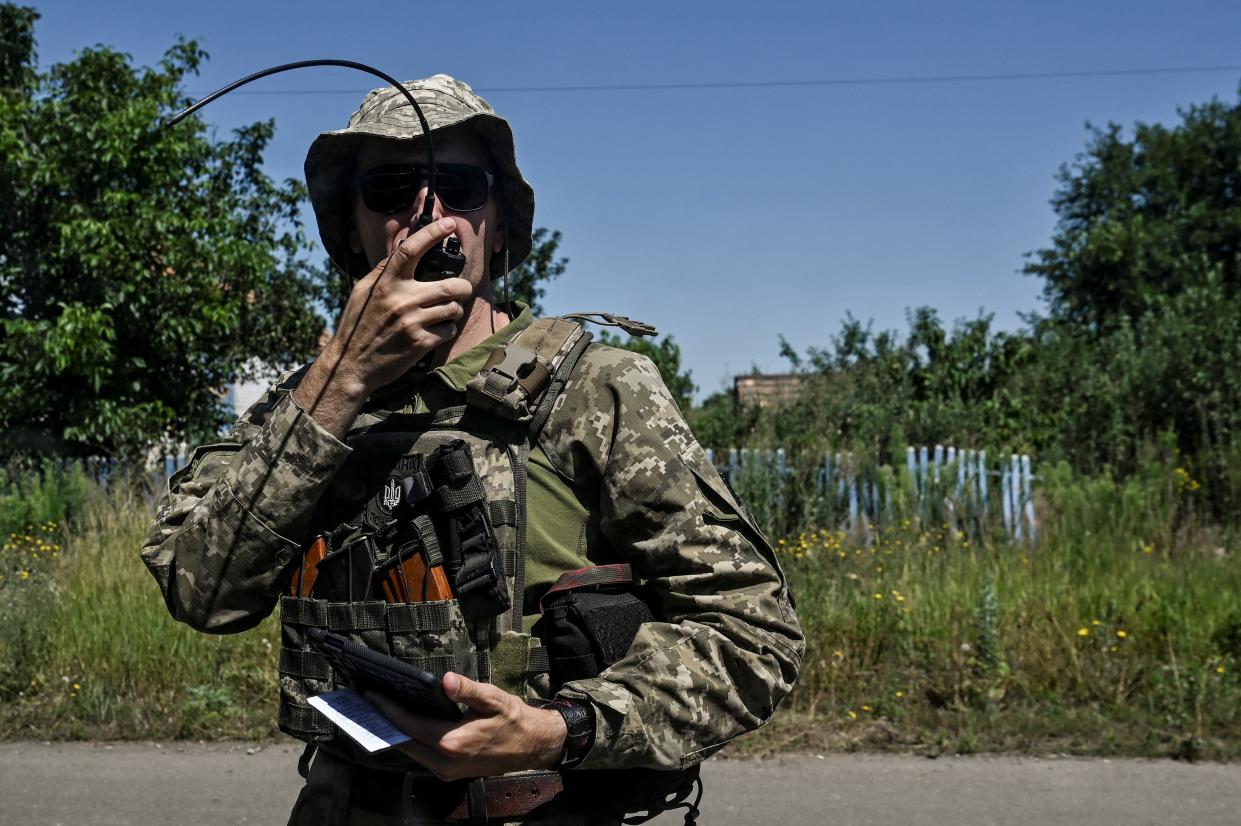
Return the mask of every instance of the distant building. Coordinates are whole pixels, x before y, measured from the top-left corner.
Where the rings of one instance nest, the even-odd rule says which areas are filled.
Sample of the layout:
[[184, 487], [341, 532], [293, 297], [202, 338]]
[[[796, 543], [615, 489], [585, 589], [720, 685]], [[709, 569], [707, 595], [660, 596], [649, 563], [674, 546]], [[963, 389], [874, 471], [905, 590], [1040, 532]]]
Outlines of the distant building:
[[797, 373], [774, 374], [753, 373], [734, 377], [734, 393], [737, 403], [744, 406], [753, 405], [765, 407], [792, 399], [798, 392], [801, 383], [802, 375]]

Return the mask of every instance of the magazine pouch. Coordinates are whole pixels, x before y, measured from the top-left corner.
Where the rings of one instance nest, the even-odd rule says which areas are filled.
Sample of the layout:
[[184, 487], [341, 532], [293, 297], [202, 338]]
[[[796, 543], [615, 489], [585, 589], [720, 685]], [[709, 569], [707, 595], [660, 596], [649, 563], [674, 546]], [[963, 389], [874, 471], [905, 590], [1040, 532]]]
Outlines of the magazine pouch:
[[334, 746], [332, 752], [352, 754], [356, 747], [338, 732], [336, 727], [307, 703], [310, 697], [346, 687], [343, 678], [335, 673], [325, 657], [310, 646], [306, 630], [312, 627], [323, 628], [345, 638], [438, 675], [453, 671], [477, 679], [477, 661], [474, 643], [456, 600], [395, 604], [379, 601], [341, 602], [286, 596], [281, 599], [281, 648], [279, 666], [280, 694], [279, 726], [282, 731], [306, 742]]

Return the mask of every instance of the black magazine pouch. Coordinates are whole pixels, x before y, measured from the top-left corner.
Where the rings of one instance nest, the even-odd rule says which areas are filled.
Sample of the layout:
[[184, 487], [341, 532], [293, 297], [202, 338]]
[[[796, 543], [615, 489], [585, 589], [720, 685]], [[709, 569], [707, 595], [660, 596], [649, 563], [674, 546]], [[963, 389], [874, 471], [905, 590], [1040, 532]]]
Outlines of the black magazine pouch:
[[618, 593], [598, 590], [560, 592], [544, 610], [537, 632], [548, 650], [551, 680], [554, 689], [569, 681], [598, 676], [602, 671], [625, 656], [642, 623], [654, 621], [655, 617], [647, 603], [632, 591]]
[[624, 657], [643, 623], [655, 621], [655, 615], [635, 586], [630, 566], [625, 563], [576, 569], [562, 574], [540, 600], [541, 617], [534, 629], [548, 651], [552, 689], [556, 690], [566, 682], [598, 676], [603, 670]]
[[[627, 563], [584, 568], [564, 573], [540, 600], [541, 617], [534, 629], [547, 649], [553, 692], [568, 681], [595, 677], [625, 656], [643, 623], [656, 621], [655, 613], [634, 581]], [[620, 819], [628, 812], [644, 813], [623, 820], [628, 824], [644, 823], [670, 808], [686, 807], [696, 816], [696, 805], [687, 802], [698, 780], [699, 766], [681, 770], [628, 769], [616, 771], [565, 772], [565, 782], [569, 795], [594, 807], [606, 806]]]
[[468, 446], [463, 440], [455, 440], [438, 447], [427, 460], [428, 470], [434, 489], [430, 499], [438, 517], [436, 523], [441, 532], [440, 541], [446, 570], [463, 613], [470, 620], [482, 620], [502, 614], [509, 609], [511, 604], [497, 540], [488, 515], [488, 504]]

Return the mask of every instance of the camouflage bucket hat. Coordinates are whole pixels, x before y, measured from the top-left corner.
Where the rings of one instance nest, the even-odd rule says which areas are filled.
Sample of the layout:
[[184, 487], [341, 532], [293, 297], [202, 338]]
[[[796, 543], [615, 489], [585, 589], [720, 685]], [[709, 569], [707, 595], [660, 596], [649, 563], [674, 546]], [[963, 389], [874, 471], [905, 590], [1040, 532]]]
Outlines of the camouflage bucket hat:
[[[335, 264], [357, 278], [371, 269], [364, 258], [350, 249], [348, 237], [351, 227], [351, 159], [358, 144], [368, 136], [394, 140], [411, 140], [424, 134], [416, 114], [403, 94], [389, 86], [370, 91], [343, 130], [321, 133], [311, 145], [303, 167], [323, 246]], [[506, 228], [509, 268], [517, 267], [529, 254], [532, 247], [534, 192], [516, 165], [513, 135], [508, 123], [466, 84], [447, 75], [440, 74], [424, 79], [403, 82], [423, 111], [432, 132], [466, 123], [489, 149], [497, 166], [497, 192], [502, 206]], [[504, 253], [492, 257], [490, 273], [493, 278], [504, 275]]]

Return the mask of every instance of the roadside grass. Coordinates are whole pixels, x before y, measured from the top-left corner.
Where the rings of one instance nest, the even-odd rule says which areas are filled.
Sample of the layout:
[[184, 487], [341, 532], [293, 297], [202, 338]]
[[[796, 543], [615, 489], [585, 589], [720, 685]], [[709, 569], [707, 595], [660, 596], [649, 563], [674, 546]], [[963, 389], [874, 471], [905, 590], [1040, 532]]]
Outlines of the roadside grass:
[[[1062, 468], [1046, 470], [1039, 503], [1041, 532], [1036, 546], [1017, 545], [994, 536], [973, 540], [949, 527], [906, 519], [865, 534], [816, 529], [776, 541], [810, 643], [798, 687], [771, 724], [728, 749], [735, 756], [811, 750], [897, 750], [928, 754], [1002, 751], [1227, 759], [1241, 756], [1241, 566], [1236, 535], [1194, 521], [1194, 489], [1167, 469], [1129, 480], [1077, 479]], [[121, 484], [103, 488], [83, 483], [67, 525], [43, 512], [23, 515], [24, 525], [0, 524], [7, 541], [0, 572], [0, 739], [261, 738], [276, 735], [278, 628], [272, 618], [247, 633], [224, 637], [205, 636], [172, 621], [137, 554], [151, 519], [148, 503]]]
[[1241, 569], [1236, 536], [1193, 522], [1193, 497], [1198, 489], [1182, 471], [1153, 468], [1145, 476], [1117, 483], [1107, 478], [1076, 480], [1062, 467], [1049, 470], [1041, 490], [1042, 533], [1034, 547], [998, 541], [979, 543], [946, 527], [922, 529], [910, 520], [872, 534], [868, 542], [836, 531], [814, 531], [778, 542], [809, 644], [803, 673], [784, 714], [759, 736], [740, 741], [733, 753], [767, 753], [792, 748], [892, 748], [936, 754], [987, 751], [1055, 752], [1229, 759], [1241, 755]]
[[[36, 643], [25, 647], [6, 681], [0, 683], [0, 739], [259, 738], [276, 735], [278, 626], [271, 617], [249, 633], [220, 637], [201, 634], [170, 619], [157, 588], [137, 555], [153, 516], [148, 502], [122, 484], [106, 489], [88, 487], [71, 529], [63, 533], [64, 548], [36, 578], [0, 582], [0, 603], [39, 606], [36, 612], [13, 618]], [[14, 632], [0, 630], [0, 662], [7, 655], [5, 642]]]

